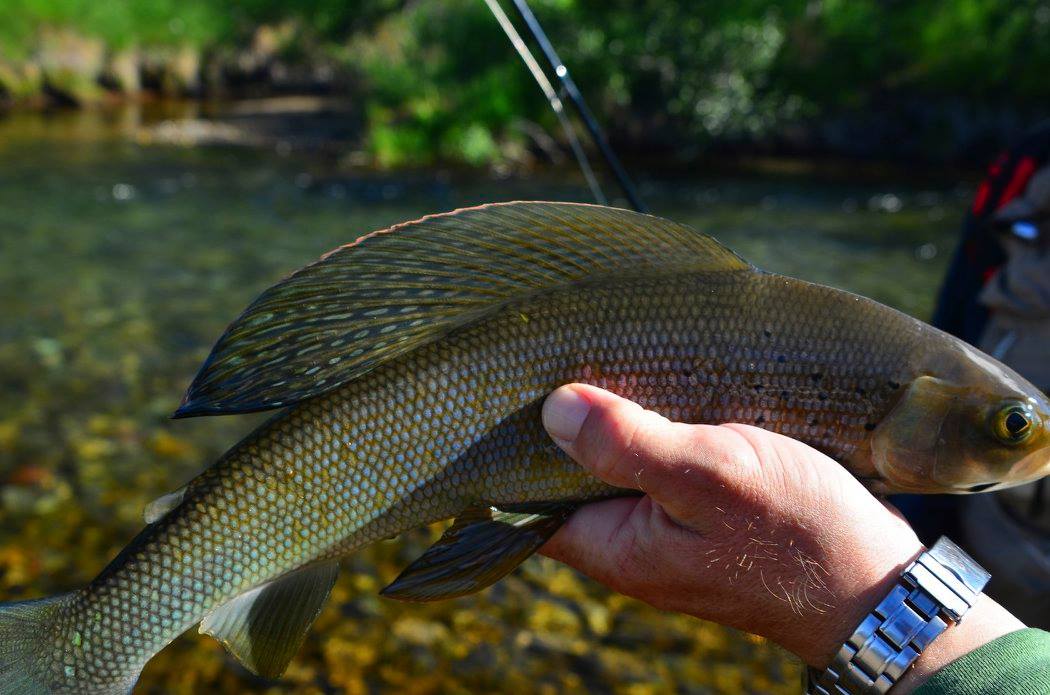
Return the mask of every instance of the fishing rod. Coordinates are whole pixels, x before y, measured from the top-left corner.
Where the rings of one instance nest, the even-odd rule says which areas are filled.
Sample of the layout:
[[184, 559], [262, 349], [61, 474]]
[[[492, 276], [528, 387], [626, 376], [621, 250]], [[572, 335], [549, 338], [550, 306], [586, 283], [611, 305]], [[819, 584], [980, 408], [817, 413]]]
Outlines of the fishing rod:
[[598, 148], [633, 208], [639, 212], [648, 212], [648, 208], [642, 201], [633, 183], [609, 144], [605, 135], [569, 73], [568, 69], [558, 55], [539, 22], [525, 0], [512, 0], [520, 17], [525, 23], [551, 68], [559, 79], [565, 92], [571, 100], [590, 135], [593, 142]]
[[581, 169], [594, 198], [600, 204], [605, 205], [608, 201], [594, 173], [586, 154], [566, 113], [562, 102], [551, 83], [528, 47], [502, 8], [496, 0], [484, 0], [499, 24], [546, 97], [564, 132], [574, 156]]
[[585, 101], [580, 89], [569, 74], [569, 69], [558, 55], [542, 27], [525, 0], [513, 0], [514, 6], [535, 40], [554, 73], [562, 83], [561, 84], [591, 136], [591, 140], [602, 153], [608, 165], [631, 205], [637, 212], [649, 212], [649, 208], [642, 201], [629, 176], [607, 140], [604, 132]]

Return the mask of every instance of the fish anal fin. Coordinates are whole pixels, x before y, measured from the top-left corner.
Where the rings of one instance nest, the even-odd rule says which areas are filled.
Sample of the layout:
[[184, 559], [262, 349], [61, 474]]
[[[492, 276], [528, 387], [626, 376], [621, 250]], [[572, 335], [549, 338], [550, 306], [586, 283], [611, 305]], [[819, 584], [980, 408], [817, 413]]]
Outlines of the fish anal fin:
[[545, 503], [538, 505], [517, 505], [511, 510], [485, 506], [472, 507], [461, 514], [439, 539], [421, 556], [413, 562], [389, 585], [380, 592], [383, 596], [408, 601], [428, 601], [445, 599], [474, 593], [501, 579], [542, 546], [562, 525], [576, 507], [575, 503]]
[[200, 624], [199, 632], [214, 637], [246, 668], [258, 675], [272, 679], [280, 677], [300, 647], [309, 628], [317, 617], [329, 595], [338, 573], [338, 562], [332, 561], [309, 566], [286, 575], [238, 596], [209, 614]]
[[366, 235], [352, 244], [337, 249], [264, 291], [224, 332], [190, 386], [174, 417], [245, 412], [283, 407], [329, 391], [398, 356], [439, 339], [451, 331], [482, 319], [510, 301], [596, 279], [641, 273], [712, 272], [744, 270], [752, 267], [710, 237], [674, 222], [620, 209], [571, 203], [515, 202], [486, 205], [427, 217]]

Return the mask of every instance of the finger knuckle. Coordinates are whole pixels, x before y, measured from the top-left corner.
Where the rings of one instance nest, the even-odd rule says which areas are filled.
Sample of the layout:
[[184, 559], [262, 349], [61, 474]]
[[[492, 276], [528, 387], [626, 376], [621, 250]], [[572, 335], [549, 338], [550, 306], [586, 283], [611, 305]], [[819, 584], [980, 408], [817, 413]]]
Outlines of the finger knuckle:
[[753, 440], [745, 434], [733, 428], [719, 426], [715, 435], [706, 438], [706, 453], [712, 472], [723, 480], [748, 480], [759, 474], [761, 456]]

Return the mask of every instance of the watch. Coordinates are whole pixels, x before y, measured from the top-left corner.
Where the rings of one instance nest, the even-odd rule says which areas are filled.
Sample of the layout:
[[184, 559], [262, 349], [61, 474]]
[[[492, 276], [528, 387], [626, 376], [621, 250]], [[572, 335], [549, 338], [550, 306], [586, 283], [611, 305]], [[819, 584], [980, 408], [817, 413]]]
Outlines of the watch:
[[972, 606], [991, 575], [947, 537], [941, 537], [931, 549], [922, 553], [902, 574], [890, 592], [860, 624], [849, 639], [842, 645], [829, 666], [822, 671], [807, 668], [805, 692], [809, 695], [883, 695], [896, 683], [929, 644], [951, 624], [957, 623]]

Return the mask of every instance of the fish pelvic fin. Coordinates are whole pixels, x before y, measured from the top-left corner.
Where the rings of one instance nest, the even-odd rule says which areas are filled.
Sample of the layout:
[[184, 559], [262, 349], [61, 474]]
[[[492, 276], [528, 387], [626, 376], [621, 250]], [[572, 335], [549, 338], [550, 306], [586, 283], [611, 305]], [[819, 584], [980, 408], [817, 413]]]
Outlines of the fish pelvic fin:
[[542, 546], [563, 524], [577, 507], [576, 503], [547, 503], [543, 504], [516, 506], [506, 509], [484, 506], [472, 508], [460, 515], [438, 541], [408, 567], [389, 585], [380, 592], [382, 596], [407, 601], [433, 601], [471, 594], [491, 585], [509, 573]]
[[146, 505], [143, 511], [143, 516], [145, 523], [150, 524], [157, 522], [174, 509], [180, 505], [185, 496], [187, 490], [187, 486], [183, 486], [175, 491], [164, 495], [152, 501]]
[[198, 632], [215, 637], [243, 666], [259, 676], [271, 679], [279, 678], [301, 646], [310, 627], [319, 614], [330, 593], [338, 574], [338, 562], [331, 561], [302, 568], [238, 596], [209, 614], [200, 624]]
[[[45, 695], [55, 692], [81, 692], [102, 695], [118, 695], [129, 693], [138, 677], [138, 672], [109, 682], [84, 682], [78, 679], [75, 666], [65, 666], [56, 671], [52, 660], [56, 654], [54, 622], [65, 605], [75, 599], [75, 592], [40, 599], [0, 604], [0, 695]], [[75, 649], [76, 645], [70, 644], [68, 649]]]
[[625, 210], [585, 204], [512, 201], [430, 216], [372, 233], [335, 250], [266, 290], [226, 329], [191, 384], [174, 417], [259, 411], [286, 406], [331, 390], [392, 359], [438, 339], [454, 329], [479, 320], [508, 302], [540, 292], [622, 274], [747, 270], [752, 267], [709, 236], [681, 224]]

